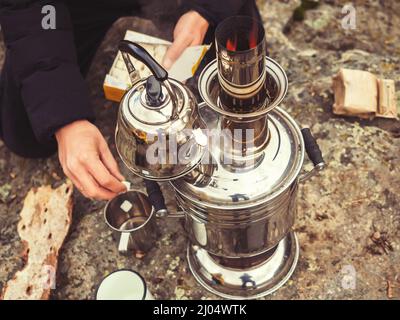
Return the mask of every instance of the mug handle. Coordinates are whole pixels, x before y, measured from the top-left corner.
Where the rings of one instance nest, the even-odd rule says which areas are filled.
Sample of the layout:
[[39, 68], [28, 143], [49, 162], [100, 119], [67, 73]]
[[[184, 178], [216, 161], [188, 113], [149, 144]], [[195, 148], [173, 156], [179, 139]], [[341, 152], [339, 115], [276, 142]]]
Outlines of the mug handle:
[[121, 232], [121, 234], [118, 246], [118, 250], [120, 254], [127, 255], [128, 251], [129, 240], [130, 238], [130, 233], [128, 232]]

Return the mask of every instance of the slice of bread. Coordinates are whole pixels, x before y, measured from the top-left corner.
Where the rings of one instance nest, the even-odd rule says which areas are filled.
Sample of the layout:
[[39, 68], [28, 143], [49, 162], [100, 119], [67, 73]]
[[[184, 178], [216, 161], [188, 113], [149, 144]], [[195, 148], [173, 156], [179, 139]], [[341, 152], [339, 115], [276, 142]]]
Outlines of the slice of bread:
[[12, 279], [8, 281], [2, 292], [2, 299], [7, 300], [27, 299], [31, 300], [48, 299], [50, 295], [50, 290], [55, 288], [55, 279], [58, 255], [60, 249], [68, 232], [72, 219], [72, 211], [73, 203], [72, 199], [73, 187], [72, 182], [68, 181], [54, 190], [50, 186], [46, 186], [31, 189], [25, 198], [23, 208], [20, 214], [22, 218], [18, 224], [18, 232], [25, 246], [23, 257], [26, 261], [24, 268], [16, 273]]

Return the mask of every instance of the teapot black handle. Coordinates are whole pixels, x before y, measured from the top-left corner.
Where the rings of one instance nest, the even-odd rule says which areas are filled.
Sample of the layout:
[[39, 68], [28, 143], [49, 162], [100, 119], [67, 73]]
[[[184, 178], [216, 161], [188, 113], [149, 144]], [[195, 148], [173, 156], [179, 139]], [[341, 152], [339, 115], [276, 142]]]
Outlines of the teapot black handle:
[[160, 81], [164, 81], [168, 79], [168, 73], [143, 47], [136, 43], [126, 40], [120, 40], [118, 48], [121, 52], [126, 53], [132, 56], [146, 65], [151, 71], [156, 79]]

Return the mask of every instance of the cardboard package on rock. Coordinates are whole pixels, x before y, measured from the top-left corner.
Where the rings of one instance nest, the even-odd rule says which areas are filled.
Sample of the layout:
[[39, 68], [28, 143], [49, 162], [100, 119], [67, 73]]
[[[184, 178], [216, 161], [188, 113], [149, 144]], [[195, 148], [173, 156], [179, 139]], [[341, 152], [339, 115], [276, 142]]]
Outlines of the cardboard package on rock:
[[333, 106], [333, 112], [338, 115], [352, 116], [356, 116], [360, 118], [368, 119], [376, 117], [393, 118], [397, 118], [397, 110], [395, 94], [395, 84], [393, 80], [377, 78], [374, 74], [366, 71], [346, 69], [341, 69], [333, 78], [333, 84], [332, 85], [335, 97], [335, 102]]

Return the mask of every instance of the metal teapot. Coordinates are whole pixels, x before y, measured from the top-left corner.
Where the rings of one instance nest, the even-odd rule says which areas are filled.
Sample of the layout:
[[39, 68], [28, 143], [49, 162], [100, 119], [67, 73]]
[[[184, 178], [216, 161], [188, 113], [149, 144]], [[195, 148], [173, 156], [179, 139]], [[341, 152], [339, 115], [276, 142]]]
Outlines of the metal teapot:
[[[137, 44], [123, 39], [118, 45], [130, 76], [132, 86], [125, 94], [120, 103], [115, 137], [117, 150], [124, 164], [134, 173], [146, 179], [161, 181], [178, 178], [188, 173], [198, 165], [203, 156], [207, 139], [202, 130], [205, 126], [198, 114], [198, 108], [196, 98], [183, 84], [176, 80], [169, 78], [166, 70], [162, 68], [144, 48]], [[132, 56], [146, 65], [152, 73], [150, 77], [141, 79], [129, 56]]]

